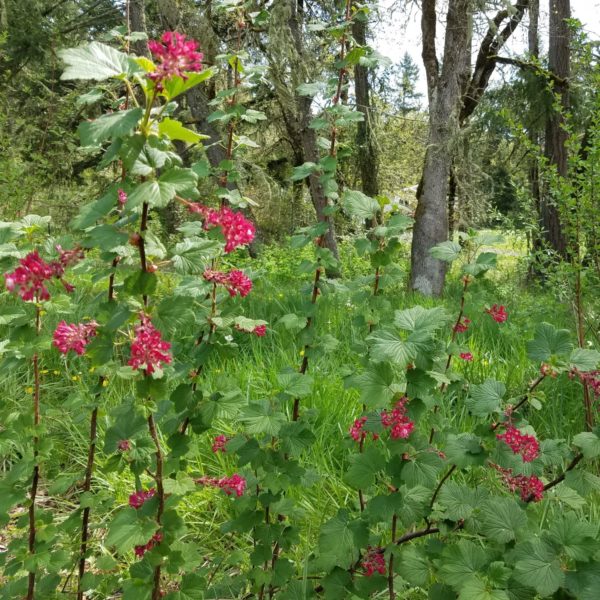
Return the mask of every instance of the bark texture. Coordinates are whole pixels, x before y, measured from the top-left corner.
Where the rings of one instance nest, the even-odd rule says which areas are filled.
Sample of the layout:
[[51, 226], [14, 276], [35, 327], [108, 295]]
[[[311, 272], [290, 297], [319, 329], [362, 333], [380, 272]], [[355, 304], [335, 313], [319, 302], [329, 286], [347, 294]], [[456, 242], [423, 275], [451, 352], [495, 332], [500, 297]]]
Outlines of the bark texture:
[[[565, 177], [568, 172], [568, 157], [566, 145], [568, 134], [564, 127], [564, 116], [569, 108], [569, 94], [568, 79], [570, 75], [570, 34], [567, 20], [571, 17], [570, 0], [549, 0], [549, 70], [556, 76], [554, 89], [558, 103], [558, 108], [550, 113], [546, 124], [545, 147], [545, 153], [550, 166], [554, 166], [559, 177]], [[562, 228], [559, 211], [548, 189], [541, 198], [541, 223], [545, 240], [549, 246], [562, 258], [568, 258], [568, 244]]]
[[411, 288], [429, 296], [440, 296], [443, 290], [446, 271], [446, 263], [433, 258], [429, 252], [432, 247], [446, 240], [448, 236], [448, 221], [447, 202], [450, 169], [452, 161], [451, 142], [458, 132], [458, 120], [461, 97], [461, 69], [456, 67], [465, 64], [469, 37], [469, 0], [450, 0], [446, 20], [446, 32], [442, 66], [438, 62], [436, 52], [436, 16], [435, 0], [424, 0], [422, 4], [422, 16], [421, 25], [423, 40], [423, 59], [427, 79], [429, 106], [429, 123], [430, 129], [422, 180], [417, 193], [418, 199], [411, 252]]

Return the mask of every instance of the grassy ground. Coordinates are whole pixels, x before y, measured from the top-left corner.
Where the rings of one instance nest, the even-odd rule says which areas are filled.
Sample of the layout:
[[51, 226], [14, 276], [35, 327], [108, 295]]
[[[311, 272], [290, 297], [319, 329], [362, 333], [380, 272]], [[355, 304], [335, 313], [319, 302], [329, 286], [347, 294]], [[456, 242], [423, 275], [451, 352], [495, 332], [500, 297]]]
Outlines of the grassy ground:
[[[365, 338], [364, 327], [355, 326], [356, 307], [352, 301], [352, 292], [343, 290], [320, 297], [316, 326], [321, 333], [329, 333], [341, 342], [335, 351], [310, 363], [310, 371], [315, 379], [314, 393], [303, 402], [303, 408], [318, 409], [318, 438], [305, 460], [322, 479], [299, 499], [305, 514], [305, 527], [298, 557], [308, 557], [320, 524], [341, 506], [356, 502], [356, 494], [342, 483], [341, 478], [349, 452], [348, 429], [361, 408], [355, 391], [344, 389], [343, 377], [357, 365], [352, 346]], [[515, 241], [503, 250], [499, 270], [486, 281], [476, 285], [466, 301], [465, 314], [474, 321], [465, 338], [475, 360], [455, 365], [467, 372], [469, 380], [476, 383], [491, 378], [506, 383], [509, 398], [518, 396], [537, 375], [539, 366], [528, 361], [525, 345], [539, 322], [548, 321], [557, 326], [573, 329], [573, 320], [570, 308], [551, 292], [526, 287], [519, 255], [522, 248]], [[306, 298], [310, 276], [300, 281], [295, 268], [303, 257], [291, 255], [289, 248], [273, 246], [265, 249], [260, 258], [247, 264], [254, 272], [255, 287], [244, 303], [249, 317], [268, 319], [272, 325], [266, 338], [259, 339], [249, 336], [234, 356], [214, 359], [204, 372], [208, 384], [217, 388], [224, 377], [233, 378], [250, 400], [268, 397], [277, 389], [277, 374], [286, 367], [297, 367], [301, 360], [301, 350], [292, 334], [274, 325], [281, 316], [291, 312]], [[85, 370], [71, 372], [68, 381], [61, 375], [62, 363], [57, 355], [52, 363], [42, 366], [44, 418], [54, 433], [57, 461], [52, 478], [61, 473], [83, 473], [87, 439], [88, 414], [69, 412], [70, 399], [86, 390], [98, 377]], [[545, 400], [545, 409], [529, 416], [541, 437], [570, 437], [582, 429], [582, 393], [578, 383], [563, 377], [546, 381], [541, 385], [541, 395]], [[230, 543], [227, 535], [220, 533], [219, 525], [228, 518], [223, 504], [217, 501], [217, 490], [206, 489], [187, 504], [186, 521], [207, 547], [221, 547]], [[213, 454], [209, 448], [215, 434], [235, 434], [235, 422], [220, 422], [215, 430], [195, 437], [196, 443], [191, 465], [196, 471], [213, 473], [234, 470], [227, 455]], [[406, 308], [418, 303], [429, 306], [442, 302], [453, 314], [457, 310], [460, 285], [456, 277], [450, 275], [444, 300], [436, 301], [415, 297], [399, 285], [384, 292], [394, 308]], [[105, 473], [103, 465], [106, 458], [100, 450], [95, 481], [96, 487], [117, 499], [113, 508], [126, 501], [134, 483], [127, 474]], [[6, 376], [1, 384], [3, 396], [17, 406], [30, 400], [30, 376], [24, 373]], [[369, 265], [357, 256], [350, 244], [343, 244], [342, 254], [345, 282], [370, 275]], [[106, 391], [106, 410], [100, 417], [100, 438], [108, 425], [111, 408], [117, 405], [128, 388], [122, 380], [109, 381]], [[495, 303], [506, 305], [510, 319], [499, 327], [483, 311], [483, 307]], [[469, 415], [458, 411], [454, 416], [460, 429], [468, 425]], [[76, 506], [65, 498], [58, 500], [66, 512]], [[406, 271], [406, 256], [399, 256], [400, 267]], [[456, 411], [452, 405], [441, 410]]]

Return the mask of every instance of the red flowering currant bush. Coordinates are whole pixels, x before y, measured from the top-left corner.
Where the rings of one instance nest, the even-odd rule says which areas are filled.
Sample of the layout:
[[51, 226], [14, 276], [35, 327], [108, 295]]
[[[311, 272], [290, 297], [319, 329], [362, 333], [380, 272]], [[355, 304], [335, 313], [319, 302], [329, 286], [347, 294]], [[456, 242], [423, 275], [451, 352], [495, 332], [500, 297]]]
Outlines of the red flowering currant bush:
[[[302, 360], [279, 373], [272, 393], [256, 397], [252, 389], [240, 391], [233, 375], [224, 381], [206, 377], [213, 357], [223, 361], [239, 350], [239, 339], [269, 336], [268, 322], [245, 317], [244, 302], [253, 291], [252, 276], [236, 267], [236, 260], [255, 235], [254, 225], [242, 211], [248, 201], [226, 186], [240, 177], [235, 168], [236, 126], [263, 118], [237, 101], [241, 84], [251, 85], [252, 67], [243, 67], [240, 52], [225, 56], [235, 80], [214, 120], [225, 125], [230, 155], [214, 170], [202, 159], [184, 167], [172, 142], [200, 143], [201, 137], [177, 119], [178, 98], [214, 73], [203, 67], [197, 44], [172, 31], [148, 45], [153, 59], [132, 57], [99, 42], [62, 52], [66, 80], [101, 80], [120, 108], [79, 125], [82, 144], [97, 152], [101, 169], [114, 167], [115, 179], [74, 221], [72, 239], [50, 240], [39, 216], [0, 226], [6, 302], [1, 318], [6, 330], [1, 370], [18, 372], [33, 392], [14, 411], [2, 408], [1, 450], [11, 465], [0, 489], [0, 517], [7, 531], [0, 598], [123, 598], [127, 600], [207, 598], [313, 598], [428, 597], [433, 599], [504, 600], [550, 597], [595, 598], [600, 584], [600, 538], [597, 525], [585, 517], [586, 496], [600, 489], [600, 480], [588, 467], [600, 454], [600, 429], [584, 431], [571, 440], [547, 438], [531, 411], [541, 407], [536, 396], [547, 378], [571, 378], [597, 395], [599, 353], [573, 347], [569, 333], [543, 323], [528, 345], [528, 354], [539, 376], [515, 395], [500, 380], [468, 381], [462, 372], [463, 361], [476, 361], [468, 336], [478, 326], [506, 327], [511, 313], [498, 302], [465, 315], [468, 297], [497, 261], [490, 237], [473, 233], [434, 248], [434, 257], [459, 264], [462, 295], [454, 313], [440, 307], [398, 309], [396, 293], [404, 275], [395, 261], [411, 219], [385, 215], [379, 201], [354, 190], [338, 190], [336, 136], [362, 116], [339, 101], [348, 70], [361, 59], [361, 51], [346, 53], [354, 14], [348, 1], [344, 20], [335, 31], [340, 43], [339, 76], [320, 92], [332, 99], [312, 126], [330, 139], [328, 154], [297, 169], [294, 178], [315, 177], [330, 205], [324, 221], [296, 232], [291, 249], [314, 245], [314, 257], [300, 266], [311, 277], [306, 302], [279, 322], [296, 333]], [[340, 343], [319, 327], [319, 299], [326, 294], [343, 297], [356, 310], [354, 325], [357, 332], [344, 374], [346, 387], [355, 391], [356, 402], [345, 408], [339, 436], [327, 441], [344, 458], [325, 472], [317, 472], [309, 451], [322, 432], [317, 408], [307, 406], [319, 373], [312, 365]], [[59, 355], [65, 370], [90, 368], [97, 380], [64, 405], [86, 424], [86, 445], [79, 430], [59, 432], [72, 437], [81, 473], [65, 481], [53, 465], [51, 419], [56, 419], [39, 373]], [[348, 282], [328, 282], [325, 271], [339, 266], [324, 241], [337, 206], [351, 218], [375, 224], [355, 248], [371, 262], [373, 275]], [[344, 509], [322, 515], [316, 532], [303, 500], [333, 482], [348, 491]], [[173, 201], [189, 213], [174, 239], [162, 240], [153, 227], [155, 212]], [[127, 495], [119, 499], [97, 478], [99, 456], [103, 474], [131, 482]], [[196, 453], [200, 441], [213, 450], [215, 462], [203, 465]], [[198, 181], [214, 176], [214, 194], [199, 198]], [[207, 535], [216, 519], [224, 542], [218, 546]], [[119, 404], [109, 403], [105, 389], [117, 385]], [[66, 502], [43, 502], [44, 494]], [[84, 289], [73, 288], [71, 272]], [[309, 84], [301, 93], [316, 93]]]

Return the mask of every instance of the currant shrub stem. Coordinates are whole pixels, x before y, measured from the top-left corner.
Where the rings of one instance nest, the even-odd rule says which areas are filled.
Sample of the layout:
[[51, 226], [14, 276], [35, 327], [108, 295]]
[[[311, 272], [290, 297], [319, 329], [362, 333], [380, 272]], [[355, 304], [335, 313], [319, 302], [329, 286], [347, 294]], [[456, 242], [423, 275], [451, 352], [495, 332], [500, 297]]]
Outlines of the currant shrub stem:
[[[35, 555], [36, 547], [35, 503], [39, 481], [38, 447], [39, 443], [38, 430], [40, 422], [40, 388], [39, 365], [39, 357], [37, 352], [33, 355], [34, 387], [33, 402], [34, 421], [33, 456], [34, 464], [31, 488], [30, 490], [29, 523], [28, 549], [31, 556]], [[27, 600], [33, 600], [34, 596], [36, 575], [35, 570], [28, 573], [28, 583]], [[36, 335], [39, 336], [41, 329], [41, 305], [36, 301], [36, 308], [35, 323]]]
[[[164, 496], [163, 473], [163, 456], [159, 438], [158, 437], [154, 418], [152, 413], [150, 413], [147, 420], [150, 434], [155, 446], [156, 465], [155, 476], [156, 485], [158, 500], [158, 507], [156, 517], [156, 521], [160, 530], [162, 516], [164, 511]], [[155, 567], [154, 574], [154, 582], [152, 594], [152, 600], [158, 600], [162, 597], [161, 586], [161, 565], [159, 564]]]
[[[389, 557], [388, 566], [388, 584], [389, 596], [390, 600], [395, 600], [394, 579], [394, 555], [392, 550]], [[393, 541], [396, 537], [397, 521], [397, 516], [395, 513], [392, 518], [391, 534], [391, 538]]]

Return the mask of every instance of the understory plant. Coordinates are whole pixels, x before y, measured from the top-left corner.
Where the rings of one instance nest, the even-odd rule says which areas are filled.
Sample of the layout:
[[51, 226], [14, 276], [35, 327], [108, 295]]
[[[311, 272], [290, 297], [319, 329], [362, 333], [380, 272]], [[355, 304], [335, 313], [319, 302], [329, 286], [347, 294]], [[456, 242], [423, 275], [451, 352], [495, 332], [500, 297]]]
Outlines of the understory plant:
[[[297, 232], [290, 251], [314, 244], [314, 257], [299, 265], [307, 293], [296, 311], [283, 315], [275, 327], [244, 315], [244, 299], [254, 292], [252, 278], [235, 264], [255, 236], [255, 226], [241, 210], [251, 204], [239, 190], [236, 160], [248, 142], [241, 128], [262, 118], [240, 102], [253, 81], [240, 46], [222, 60], [233, 71], [232, 86], [221, 91], [214, 120], [224, 125], [225, 161], [212, 167], [203, 157], [185, 167], [173, 144], [180, 141], [200, 149], [202, 136], [184, 125], [180, 102], [187, 91], [216, 73], [203, 65], [197, 43], [174, 31], [147, 44], [152, 58], [132, 56], [98, 42], [61, 52], [65, 80], [100, 81], [107, 96], [103, 114], [78, 126], [82, 144], [98, 155], [100, 168], [113, 173], [112, 182], [74, 219], [72, 235], [56, 240], [47, 233], [47, 221], [34, 216], [0, 226], [5, 291], [1, 319], [6, 332], [1, 369], [4, 376], [17, 373], [23, 388], [22, 402], [1, 404], [0, 447], [7, 467], [0, 489], [0, 517], [5, 528], [0, 598], [52, 599], [65, 597], [137, 600], [223, 598], [316, 598], [427, 597], [433, 600], [595, 599], [600, 585], [600, 531], [589, 515], [589, 497], [600, 489], [593, 465], [600, 454], [600, 429], [593, 423], [572, 439], [548, 439], [542, 427], [532, 427], [534, 411], [555, 411], [554, 398], [541, 394], [548, 377], [599, 392], [597, 350], [575, 346], [569, 332], [542, 322], [526, 348], [537, 376], [514, 395], [501, 380], [470, 381], [461, 366], [478, 359], [468, 340], [476, 327], [494, 337], [511, 319], [510, 311], [495, 298], [478, 304], [488, 271], [496, 266], [493, 237], [472, 232], [433, 249], [434, 257], [454, 263], [463, 290], [454, 314], [438, 306], [396, 309], [403, 274], [395, 261], [411, 219], [383, 212], [379, 202], [355, 190], [340, 189], [336, 178], [339, 134], [362, 116], [342, 100], [350, 67], [366, 55], [349, 34], [358, 14], [347, 0], [341, 17], [329, 30], [338, 45], [334, 76], [321, 93], [329, 99], [313, 125], [325, 139], [323, 158], [299, 168], [296, 175], [318, 173], [332, 215], [340, 207], [352, 218], [374, 224], [356, 248], [370, 259], [373, 274], [355, 281], [328, 280], [325, 270], [338, 265], [323, 242], [328, 220]], [[326, 441], [341, 458], [324, 471], [311, 461], [310, 452], [323, 432], [315, 390], [319, 359], [341, 346], [319, 321], [319, 298], [326, 295], [344, 300], [355, 312], [355, 337], [343, 375], [351, 395], [338, 436]], [[270, 392], [258, 395], [252, 386], [242, 389], [227, 359], [249, 344], [295, 332], [298, 362], [279, 372]], [[62, 411], [83, 416], [80, 429], [48, 434], [46, 418], [57, 420], [56, 408], [46, 404], [40, 370], [59, 361], [68, 390], [78, 382], [79, 373], [92, 372], [95, 382], [67, 393]], [[348, 491], [342, 509], [325, 508], [315, 531], [303, 498], [334, 484]], [[189, 217], [169, 239], [160, 239], [157, 211], [175, 202]], [[52, 443], [67, 443], [77, 450], [80, 473], [65, 477], [53, 461]], [[117, 497], [99, 474], [120, 479], [130, 486], [125, 497]], [[211, 446], [214, 462], [199, 459], [199, 444]], [[226, 374], [210, 373], [215, 364], [224, 365]], [[199, 182], [214, 193], [200, 197]], [[247, 16], [234, 13], [239, 30]], [[220, 532], [218, 545], [205, 533]], [[309, 81], [300, 93], [314, 93]]]

